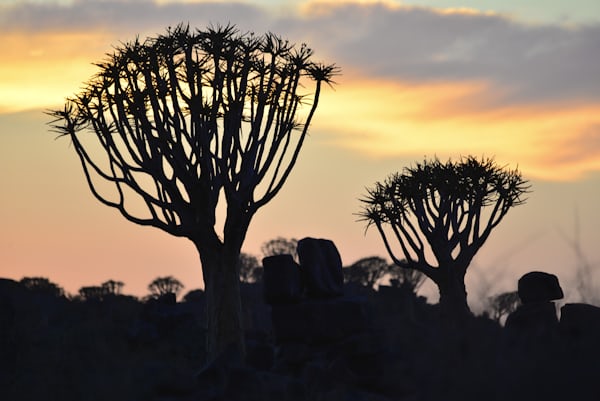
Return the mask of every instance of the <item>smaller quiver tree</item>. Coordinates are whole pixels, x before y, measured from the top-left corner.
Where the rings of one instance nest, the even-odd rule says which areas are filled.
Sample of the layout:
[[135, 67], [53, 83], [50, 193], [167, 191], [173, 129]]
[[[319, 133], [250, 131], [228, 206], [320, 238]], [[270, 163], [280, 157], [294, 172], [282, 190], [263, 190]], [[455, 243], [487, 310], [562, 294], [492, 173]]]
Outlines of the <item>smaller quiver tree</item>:
[[498, 166], [493, 159], [480, 159], [470, 156], [456, 161], [442, 162], [436, 158], [405, 168], [403, 172], [394, 174], [382, 183], [377, 182], [362, 200], [365, 206], [360, 214], [367, 223], [376, 227], [383, 240], [385, 246], [394, 263], [403, 268], [418, 270], [435, 282], [439, 290], [442, 313], [451, 320], [459, 319], [470, 314], [464, 280], [467, 269], [476, 253], [484, 244], [492, 231], [512, 207], [525, 203], [524, 194], [528, 192], [528, 184], [517, 170], [511, 170]]

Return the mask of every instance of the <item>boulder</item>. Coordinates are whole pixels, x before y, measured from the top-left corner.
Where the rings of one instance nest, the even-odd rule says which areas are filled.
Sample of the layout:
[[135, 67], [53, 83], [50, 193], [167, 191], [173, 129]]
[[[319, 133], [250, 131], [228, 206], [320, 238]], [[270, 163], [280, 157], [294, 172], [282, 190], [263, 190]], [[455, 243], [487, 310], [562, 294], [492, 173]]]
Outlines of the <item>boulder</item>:
[[559, 283], [557, 276], [544, 272], [535, 271], [524, 274], [518, 281], [518, 294], [523, 304], [538, 302], [546, 302], [554, 300], [562, 299], [564, 295]]
[[264, 270], [263, 275], [263, 290], [265, 302], [269, 304], [284, 304], [297, 302], [301, 299], [303, 292], [303, 284], [301, 278], [300, 268], [291, 255], [287, 254], [271, 256], [264, 258], [262, 262]]
[[600, 308], [592, 305], [580, 303], [565, 304], [561, 309], [561, 316], [559, 327], [564, 349], [564, 356], [561, 366], [568, 366], [568, 370], [563, 368], [561, 377], [565, 395], [564, 399], [576, 399], [581, 400], [598, 399], [598, 362], [600, 358], [600, 347], [597, 342], [600, 337]]
[[560, 329], [562, 333], [571, 339], [577, 340], [584, 339], [597, 339], [600, 335], [600, 308], [592, 305], [580, 303], [572, 303], [564, 305], [561, 309]]
[[309, 297], [320, 298], [324, 298], [335, 297], [343, 295], [343, 280], [342, 263], [340, 255], [335, 245], [331, 240], [310, 238], [308, 237], [298, 241], [297, 250], [301, 268], [307, 291]]

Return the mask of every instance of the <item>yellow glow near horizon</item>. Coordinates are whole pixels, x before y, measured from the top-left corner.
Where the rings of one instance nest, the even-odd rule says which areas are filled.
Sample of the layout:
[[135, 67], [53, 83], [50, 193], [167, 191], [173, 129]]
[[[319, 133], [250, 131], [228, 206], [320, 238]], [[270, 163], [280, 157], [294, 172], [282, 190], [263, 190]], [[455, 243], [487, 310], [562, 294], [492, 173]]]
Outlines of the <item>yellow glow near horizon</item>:
[[102, 33], [83, 33], [77, 34], [56, 32], [41, 34], [8, 33], [3, 36], [3, 50], [0, 54], [0, 113], [14, 112], [28, 109], [54, 107], [63, 103], [65, 97], [73, 95], [81, 88], [83, 82], [90, 78], [97, 68], [91, 63], [101, 61], [106, 51], [110, 49], [110, 39]]
[[495, 157], [502, 164], [517, 165], [528, 177], [552, 180], [574, 180], [600, 168], [600, 105], [557, 105], [547, 104], [505, 107], [482, 107], [478, 102], [486, 103], [486, 93], [493, 90], [481, 82], [439, 83], [413, 85], [390, 81], [354, 80], [339, 85], [335, 92], [329, 91], [323, 94], [317, 119], [319, 128], [332, 134], [334, 144], [375, 157], [423, 156], [454, 157], [470, 154]]

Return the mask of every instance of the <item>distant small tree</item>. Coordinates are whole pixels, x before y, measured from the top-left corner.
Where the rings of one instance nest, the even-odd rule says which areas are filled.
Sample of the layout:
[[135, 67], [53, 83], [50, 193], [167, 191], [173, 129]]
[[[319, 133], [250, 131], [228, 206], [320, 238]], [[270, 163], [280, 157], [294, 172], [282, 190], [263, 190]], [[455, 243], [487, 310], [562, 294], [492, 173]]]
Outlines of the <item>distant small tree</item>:
[[81, 287], [78, 291], [80, 298], [84, 300], [104, 300], [108, 297], [120, 295], [122, 288], [124, 285], [121, 281], [109, 280], [98, 286], [87, 286]]
[[106, 294], [111, 295], [120, 295], [123, 287], [124, 283], [120, 281], [110, 280], [106, 281], [101, 286], [104, 290]]
[[[445, 316], [451, 319], [460, 318], [470, 314], [464, 280], [467, 269], [474, 256], [487, 240], [492, 230], [496, 227], [511, 208], [525, 202], [524, 196], [529, 187], [518, 171], [500, 167], [491, 159], [480, 159], [470, 156], [455, 162], [450, 160], [444, 163], [437, 159], [426, 160], [391, 176], [382, 183], [377, 182], [362, 201], [365, 205], [361, 215], [368, 224], [376, 227], [393, 262], [403, 268], [418, 270], [434, 281], [438, 287], [440, 295], [440, 304]], [[398, 243], [401, 257], [392, 245], [394, 240]]]
[[106, 288], [102, 286], [85, 286], [80, 288], [78, 292], [80, 296], [83, 300], [94, 300], [99, 301], [104, 299], [107, 294]]
[[63, 289], [59, 286], [48, 279], [43, 277], [24, 277], [20, 280], [20, 284], [27, 289], [39, 293], [44, 294], [55, 297], [61, 297], [65, 294]]
[[153, 297], [159, 297], [168, 294], [172, 293], [177, 295], [185, 286], [178, 280], [172, 276], [167, 276], [165, 277], [159, 277], [155, 279], [148, 285], [148, 289]]
[[521, 305], [521, 301], [517, 291], [512, 291], [499, 294], [488, 298], [488, 310], [490, 318], [498, 322], [499, 322], [517, 309]]
[[295, 259], [297, 259], [297, 246], [298, 240], [294, 238], [287, 238], [279, 236], [263, 243], [261, 247], [261, 251], [264, 257], [275, 256], [273, 255], [290, 254]]
[[344, 281], [350, 283], [355, 283], [368, 288], [372, 289], [378, 280], [382, 278], [385, 274], [389, 272], [389, 266], [387, 261], [381, 257], [374, 256], [370, 257], [366, 257], [359, 260], [350, 266], [343, 269], [344, 277]]
[[396, 287], [405, 288], [411, 292], [416, 294], [419, 289], [424, 282], [426, 277], [421, 271], [414, 269], [409, 269], [393, 264], [388, 268], [390, 276], [390, 282], [391, 286]]
[[246, 283], [250, 283], [258, 281], [262, 276], [262, 267], [258, 260], [255, 256], [243, 252], [240, 253], [239, 262], [240, 280]]

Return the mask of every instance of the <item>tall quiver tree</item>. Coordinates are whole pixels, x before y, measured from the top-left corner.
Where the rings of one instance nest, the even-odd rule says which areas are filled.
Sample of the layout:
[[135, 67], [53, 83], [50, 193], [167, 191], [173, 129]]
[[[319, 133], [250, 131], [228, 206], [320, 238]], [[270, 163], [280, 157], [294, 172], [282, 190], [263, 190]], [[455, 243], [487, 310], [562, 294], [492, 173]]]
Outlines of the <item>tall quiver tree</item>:
[[[101, 203], [119, 210], [123, 216], [134, 223], [157, 227], [173, 235], [190, 238], [199, 252], [207, 298], [207, 350], [209, 361], [231, 343], [236, 343], [244, 352], [239, 286], [238, 258], [250, 221], [258, 209], [267, 203], [279, 192], [296, 162], [317, 106], [323, 82], [332, 85], [332, 77], [339, 71], [335, 66], [316, 63], [311, 60], [313, 52], [305, 45], [295, 46], [273, 34], [258, 36], [240, 33], [234, 26], [219, 26], [193, 31], [182, 24], [160, 36], [142, 41], [136, 40], [118, 47], [104, 62], [97, 64], [100, 70], [85, 86], [82, 92], [67, 101], [63, 110], [50, 112], [56, 119], [52, 126], [61, 134], [70, 137], [79, 158], [92, 193]], [[224, 201], [225, 220], [217, 222], [216, 205]]]
[[401, 267], [420, 271], [436, 283], [439, 289], [441, 309], [445, 316], [452, 320], [460, 319], [470, 313], [464, 280], [468, 266], [477, 252], [484, 244], [492, 231], [512, 207], [525, 202], [524, 196], [528, 191], [529, 186], [518, 171], [500, 167], [491, 159], [478, 159], [474, 157], [465, 157], [456, 162], [450, 160], [444, 163], [437, 159], [426, 160], [391, 176], [382, 183], [376, 183], [362, 200], [364, 208], [361, 214], [368, 224], [376, 227], [394, 263]]

